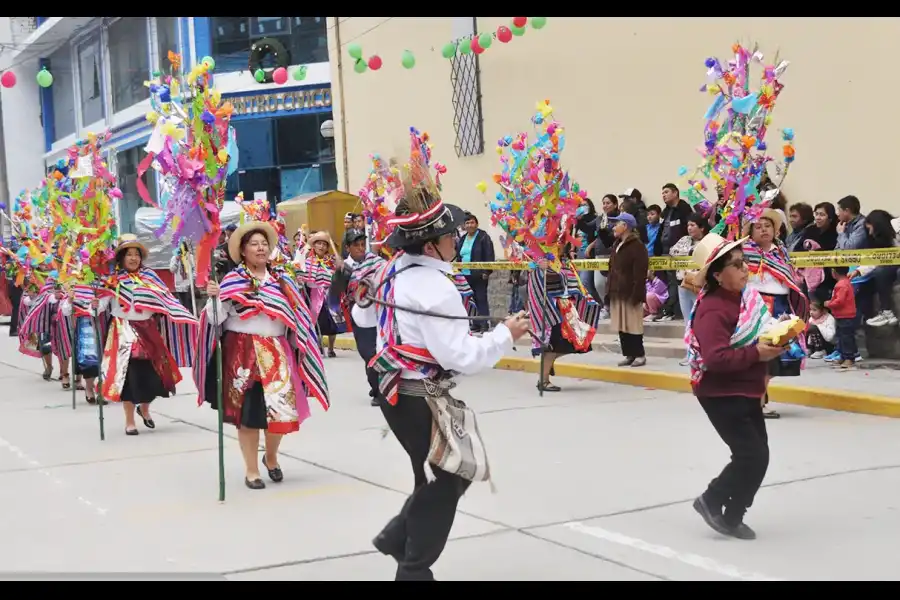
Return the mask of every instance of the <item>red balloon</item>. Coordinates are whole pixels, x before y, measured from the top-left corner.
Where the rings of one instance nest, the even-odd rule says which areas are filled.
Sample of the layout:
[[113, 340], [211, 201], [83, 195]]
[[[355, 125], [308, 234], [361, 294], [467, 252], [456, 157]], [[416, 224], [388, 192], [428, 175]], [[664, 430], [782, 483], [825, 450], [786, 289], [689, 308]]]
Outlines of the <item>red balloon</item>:
[[368, 66], [371, 70], [375, 71], [380, 69], [383, 63], [381, 58], [377, 55], [373, 55], [368, 61]]
[[508, 27], [504, 26], [500, 26], [497, 31], [497, 38], [500, 42], [504, 43], [508, 43], [512, 38], [512, 32]]
[[522, 28], [526, 26], [527, 24], [527, 17], [514, 17], [513, 20], [513, 25], [518, 28]]
[[471, 49], [475, 54], [479, 55], [484, 52], [484, 48], [480, 44], [477, 37], [473, 37], [471, 41]]
[[16, 83], [16, 76], [14, 72], [10, 71], [5, 71], [0, 78], [0, 85], [6, 88], [12, 88]]

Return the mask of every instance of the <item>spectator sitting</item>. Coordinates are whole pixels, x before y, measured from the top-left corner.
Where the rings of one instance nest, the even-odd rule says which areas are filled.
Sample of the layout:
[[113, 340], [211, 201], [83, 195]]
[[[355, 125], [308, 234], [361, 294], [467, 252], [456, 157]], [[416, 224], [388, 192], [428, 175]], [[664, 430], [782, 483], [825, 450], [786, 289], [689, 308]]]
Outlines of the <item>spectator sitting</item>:
[[807, 331], [807, 344], [811, 359], [820, 359], [832, 353], [835, 348], [834, 342], [836, 334], [836, 321], [834, 317], [824, 305], [823, 301], [815, 300], [811, 302], [810, 313], [810, 318]]
[[667, 283], [657, 276], [655, 272], [649, 271], [647, 275], [646, 288], [646, 298], [644, 308], [644, 317], [645, 322], [654, 320], [657, 316], [662, 306], [668, 298], [668, 292]]
[[[865, 322], [868, 326], [877, 327], [888, 325], [893, 326], [899, 324], [894, 312], [892, 301], [893, 287], [897, 279], [898, 269], [897, 265], [883, 265], [881, 266], [861, 266], [850, 275], [851, 283], [861, 279], [865, 280], [857, 289], [857, 303], [863, 316], [874, 315]], [[881, 210], [874, 210], [864, 219], [869, 248], [887, 248], [900, 247], [900, 218], [895, 218], [888, 212]], [[873, 301], [875, 296], [879, 298], [880, 311], [876, 316]]]

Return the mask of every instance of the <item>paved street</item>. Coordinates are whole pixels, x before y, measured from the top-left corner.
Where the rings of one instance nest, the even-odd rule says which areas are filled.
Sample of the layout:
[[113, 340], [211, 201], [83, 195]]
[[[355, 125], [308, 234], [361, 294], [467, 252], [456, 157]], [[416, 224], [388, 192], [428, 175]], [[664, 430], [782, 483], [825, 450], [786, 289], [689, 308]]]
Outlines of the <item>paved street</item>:
[[[753, 543], [723, 538], [712, 532], [692, 510], [691, 501], [724, 464], [729, 454], [690, 395], [559, 378], [563, 393], [538, 396], [532, 375], [494, 371], [461, 381], [457, 394], [478, 409], [498, 489], [493, 495], [486, 484], [475, 484], [461, 503], [451, 540], [434, 573], [442, 580], [834, 580], [899, 579], [895, 550], [900, 529], [900, 420], [791, 407], [780, 421], [768, 422], [773, 460], [766, 481], [747, 519], [760, 536]], [[234, 429], [226, 429], [227, 502], [217, 503], [216, 416], [210, 408], [197, 408], [190, 379], [180, 385], [178, 397], [154, 403], [157, 430], [126, 438], [119, 406], [106, 409], [107, 440], [99, 441], [97, 411], [79, 397], [76, 411], [58, 382], [42, 382], [39, 361], [19, 356], [3, 328], [0, 348], [0, 524], [0, 571], [211, 573], [231, 579], [392, 580], [394, 562], [374, 552], [369, 540], [398, 509], [413, 483], [408, 460], [392, 436], [382, 439], [381, 411], [367, 405], [361, 361], [354, 352], [326, 361], [334, 406], [326, 415], [317, 405], [302, 432], [288, 437], [283, 444], [285, 481], [261, 491], [246, 490]]]

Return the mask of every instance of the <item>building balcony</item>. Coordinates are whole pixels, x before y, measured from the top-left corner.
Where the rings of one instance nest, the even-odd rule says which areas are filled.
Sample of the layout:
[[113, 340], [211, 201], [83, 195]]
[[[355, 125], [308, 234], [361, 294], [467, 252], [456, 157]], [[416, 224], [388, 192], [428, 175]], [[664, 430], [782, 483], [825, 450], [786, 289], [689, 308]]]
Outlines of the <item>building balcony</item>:
[[[49, 54], [52, 49], [68, 40], [80, 30], [91, 23], [96, 17], [44, 17], [41, 23], [30, 33], [8, 52], [4, 52], [0, 58], [0, 70], [4, 70], [13, 65], [40, 58]], [[37, 17], [25, 17], [25, 19], [34, 19], [36, 24]]]

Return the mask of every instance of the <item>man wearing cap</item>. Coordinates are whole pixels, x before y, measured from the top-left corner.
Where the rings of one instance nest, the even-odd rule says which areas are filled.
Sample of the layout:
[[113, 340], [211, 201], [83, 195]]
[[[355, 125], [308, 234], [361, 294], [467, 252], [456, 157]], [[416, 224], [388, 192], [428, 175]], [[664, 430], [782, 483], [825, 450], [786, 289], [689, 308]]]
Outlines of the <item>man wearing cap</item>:
[[385, 260], [367, 250], [367, 239], [365, 231], [358, 229], [351, 229], [346, 232], [342, 245], [347, 248], [348, 257], [342, 260], [338, 259], [329, 292], [332, 296], [331, 302], [336, 303], [335, 294], [342, 294], [344, 304], [350, 308], [349, 312], [352, 323], [352, 330], [358, 353], [363, 360], [369, 387], [370, 402], [372, 406], [380, 406], [379, 378], [377, 373], [369, 364], [377, 351], [377, 328], [373, 326], [363, 326], [359, 320], [364, 319], [363, 310], [354, 303], [354, 295], [362, 281], [373, 277], [378, 270], [385, 264]]
[[[395, 227], [386, 244], [397, 251], [370, 283], [377, 304], [362, 311], [361, 326], [378, 326], [377, 354], [370, 364], [380, 374], [381, 409], [392, 432], [410, 457], [416, 487], [401, 509], [372, 542], [379, 551], [398, 561], [396, 580], [435, 580], [431, 569], [447, 543], [459, 500], [472, 481], [489, 481], [490, 472], [474, 413], [449, 393], [455, 373], [472, 374], [491, 369], [518, 338], [526, 333], [529, 324], [522, 314], [514, 315], [482, 337], [470, 336], [467, 315], [456, 287], [447, 275], [452, 273], [451, 261], [456, 255], [457, 228], [465, 221], [464, 212], [455, 206], [445, 205], [421, 155], [414, 155], [404, 181], [404, 194], [388, 224]], [[454, 430], [458, 436], [450, 443], [445, 434]], [[414, 314], [405, 309], [427, 312], [431, 315]]]

